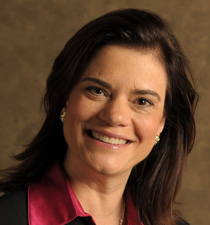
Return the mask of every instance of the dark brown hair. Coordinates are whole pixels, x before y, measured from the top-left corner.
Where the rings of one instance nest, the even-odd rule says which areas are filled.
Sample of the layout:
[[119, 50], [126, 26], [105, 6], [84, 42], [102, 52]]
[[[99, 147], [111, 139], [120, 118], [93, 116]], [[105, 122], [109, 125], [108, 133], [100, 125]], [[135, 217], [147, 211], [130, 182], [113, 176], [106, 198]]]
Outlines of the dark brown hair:
[[0, 183], [0, 191], [9, 191], [19, 187], [26, 186], [35, 180], [40, 178], [54, 160], [58, 160], [62, 162], [66, 152], [67, 146], [63, 136], [62, 128], [62, 124], [59, 118], [60, 113], [71, 91], [77, 83], [95, 52], [104, 46], [112, 44], [119, 44], [135, 48], [140, 48], [146, 50], [155, 50], [159, 55], [166, 68], [168, 77], [168, 86], [166, 95], [165, 106], [166, 123], [163, 131], [161, 135], [161, 140], [152, 150], [149, 156], [133, 168], [127, 186], [130, 191], [137, 209], [140, 221], [147, 225], [164, 224], [171, 225], [175, 224], [176, 217], [173, 208], [174, 201], [179, 190], [186, 157], [191, 150], [193, 146], [195, 135], [194, 112], [198, 97], [193, 87], [191, 72], [187, 60], [180, 47], [175, 37], [166, 24], [158, 15], [147, 11], [134, 9], [126, 9], [108, 13], [92, 21], [79, 30], [67, 43], [64, 48], [55, 61], [51, 72], [47, 81], [47, 88], [44, 100], [44, 104], [46, 111], [46, 120], [37, 135], [28, 146], [25, 151], [15, 157], [20, 161], [19, 165], [7, 171], [7, 178]]

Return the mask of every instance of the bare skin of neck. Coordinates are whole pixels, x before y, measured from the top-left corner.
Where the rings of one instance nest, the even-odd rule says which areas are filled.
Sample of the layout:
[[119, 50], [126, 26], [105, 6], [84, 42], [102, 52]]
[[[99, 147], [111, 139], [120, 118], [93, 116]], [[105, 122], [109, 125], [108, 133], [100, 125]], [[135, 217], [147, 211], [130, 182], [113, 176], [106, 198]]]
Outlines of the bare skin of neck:
[[73, 189], [77, 197], [85, 212], [91, 215], [97, 225], [119, 225], [119, 221], [122, 217], [124, 206], [123, 208], [124, 201], [123, 196], [126, 184], [130, 173], [128, 172], [119, 175], [113, 176], [108, 176], [104, 174], [89, 170], [84, 171], [84, 170], [80, 171], [77, 167], [77, 170], [74, 170], [72, 166], [67, 165], [72, 165], [65, 160], [64, 165], [66, 171], [70, 182]]

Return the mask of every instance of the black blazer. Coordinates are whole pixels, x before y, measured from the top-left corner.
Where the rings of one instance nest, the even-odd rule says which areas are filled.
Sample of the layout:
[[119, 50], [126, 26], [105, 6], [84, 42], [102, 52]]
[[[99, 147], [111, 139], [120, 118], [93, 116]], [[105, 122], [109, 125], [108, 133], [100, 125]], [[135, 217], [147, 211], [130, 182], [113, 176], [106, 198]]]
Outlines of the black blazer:
[[28, 225], [27, 218], [27, 192], [24, 190], [18, 190], [2, 196], [0, 198], [0, 224], [3, 225]]
[[[28, 225], [28, 221], [27, 218], [28, 218], [27, 211], [27, 190], [18, 190], [5, 195], [4, 195], [0, 197], [0, 225]], [[73, 221], [65, 225], [86, 225], [85, 221], [78, 217]], [[182, 220], [184, 221], [178, 223], [177, 225], [191, 225], [186, 222], [186, 221]]]

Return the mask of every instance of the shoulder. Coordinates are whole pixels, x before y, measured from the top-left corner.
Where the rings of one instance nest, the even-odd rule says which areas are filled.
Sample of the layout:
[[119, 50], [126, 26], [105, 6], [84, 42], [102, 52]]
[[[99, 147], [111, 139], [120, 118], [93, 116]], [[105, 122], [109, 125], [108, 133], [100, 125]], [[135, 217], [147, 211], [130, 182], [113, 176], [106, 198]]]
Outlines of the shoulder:
[[19, 225], [23, 225], [27, 224], [27, 191], [24, 189], [21, 190], [13, 191], [4, 195], [0, 197], [0, 224], [3, 225], [14, 224]]

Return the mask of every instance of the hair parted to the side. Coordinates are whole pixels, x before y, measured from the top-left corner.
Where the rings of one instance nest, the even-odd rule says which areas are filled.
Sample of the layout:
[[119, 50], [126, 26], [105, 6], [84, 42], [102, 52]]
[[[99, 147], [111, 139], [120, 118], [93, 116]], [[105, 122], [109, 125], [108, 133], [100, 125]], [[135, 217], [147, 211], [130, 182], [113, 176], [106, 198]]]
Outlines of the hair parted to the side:
[[164, 224], [171, 225], [175, 224], [176, 217], [173, 208], [173, 204], [180, 187], [183, 170], [187, 155], [192, 149], [195, 137], [195, 132], [194, 113], [198, 97], [193, 87], [192, 76], [187, 60], [180, 47], [175, 37], [168, 27], [164, 20], [155, 14], [144, 10], [130, 9], [125, 9], [108, 13], [90, 22], [78, 31], [67, 43], [62, 51], [56, 59], [53, 66], [47, 82], [47, 88], [44, 103], [46, 111], [46, 119], [38, 134], [28, 146], [24, 152], [16, 156], [16, 159], [20, 161], [19, 165], [7, 171], [7, 177], [0, 184], [0, 191], [9, 191], [16, 188], [26, 186], [35, 180], [40, 178], [54, 160], [62, 161], [65, 155], [67, 147], [62, 130], [62, 125], [59, 116], [71, 91], [75, 86], [81, 77], [88, 64], [98, 50], [104, 46], [114, 44], [118, 44], [134, 48], [152, 51], [155, 50], [159, 57], [164, 64], [168, 75], [167, 79], [168, 83], [165, 104], [165, 111], [166, 121], [164, 129], [161, 135], [161, 140], [153, 149], [148, 157], [133, 168], [127, 186], [129, 188], [137, 209], [140, 221], [147, 225]]

